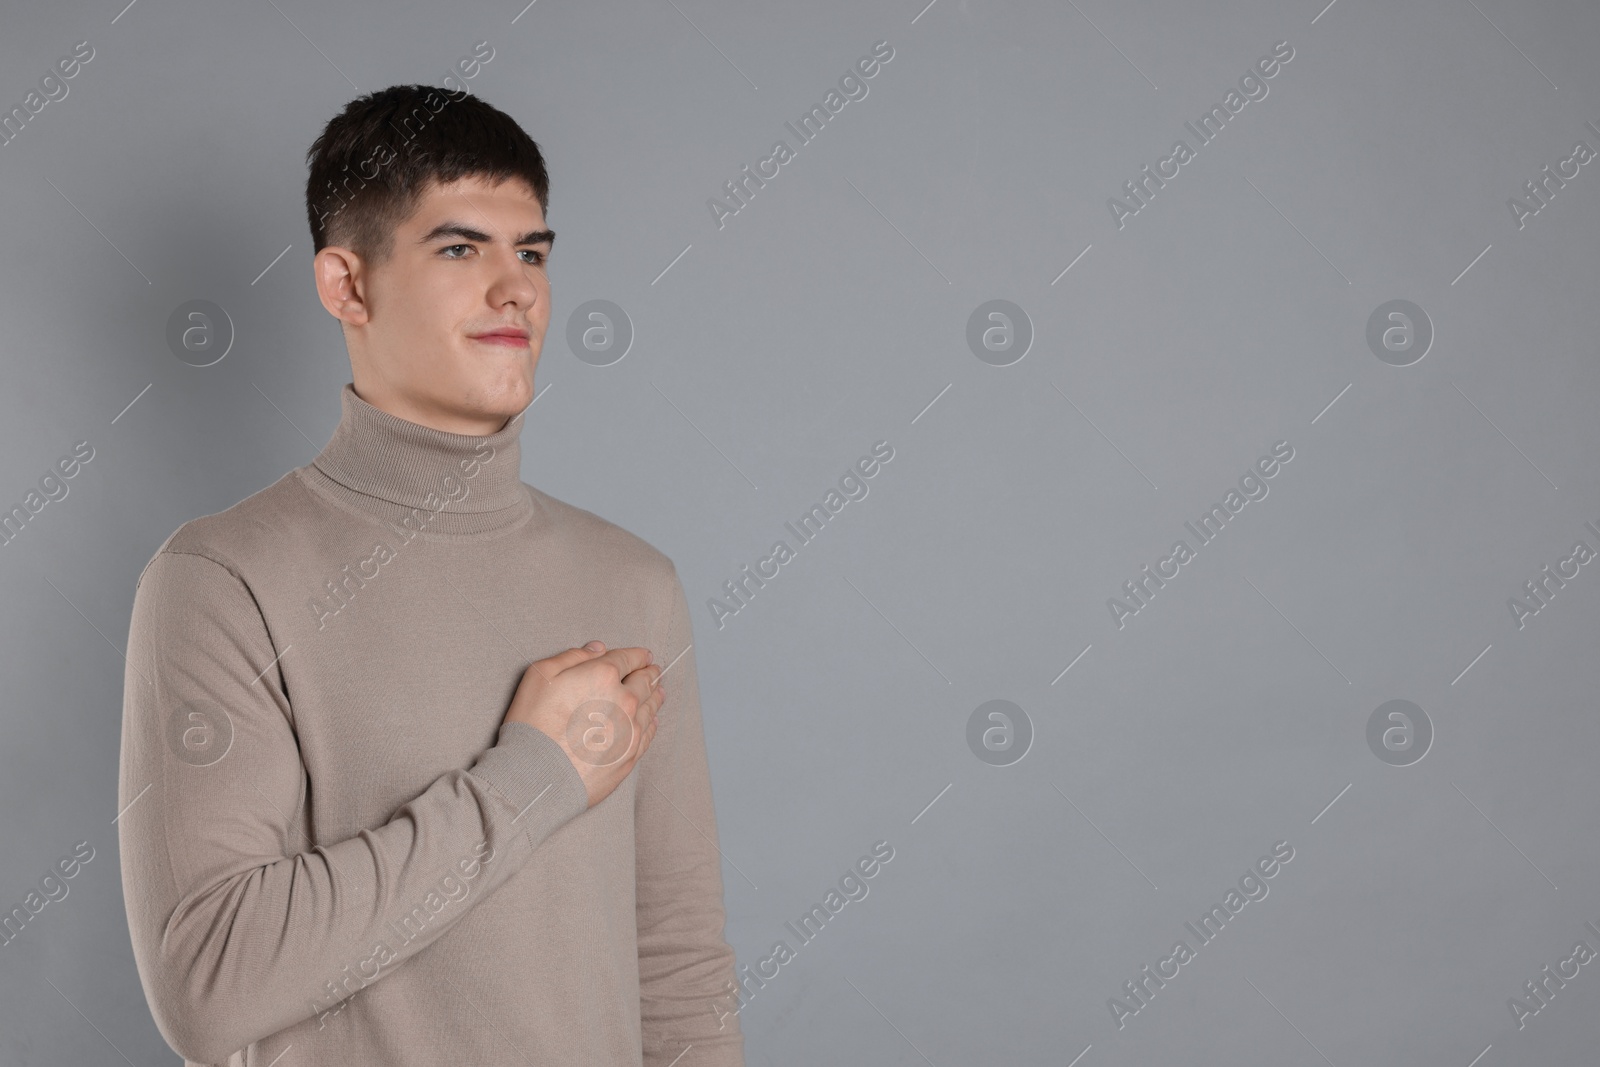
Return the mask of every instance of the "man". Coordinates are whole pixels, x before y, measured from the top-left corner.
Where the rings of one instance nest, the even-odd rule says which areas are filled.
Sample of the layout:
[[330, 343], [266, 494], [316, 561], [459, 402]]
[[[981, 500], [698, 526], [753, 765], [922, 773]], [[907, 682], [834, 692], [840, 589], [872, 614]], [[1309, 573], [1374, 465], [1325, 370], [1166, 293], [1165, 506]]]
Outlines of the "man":
[[512, 119], [474, 96], [400, 85], [352, 101], [311, 146], [307, 199], [318, 297], [343, 328], [352, 370], [336, 431], [318, 457], [230, 508], [180, 525], [143, 569], [135, 596], [127, 657], [120, 777], [122, 875], [135, 959], [158, 1029], [188, 1064], [425, 1065], [744, 1067], [738, 1017], [718, 1008], [734, 982], [687, 604], [672, 561], [634, 534], [521, 482], [519, 439], [550, 314], [548, 180], [539, 148]]

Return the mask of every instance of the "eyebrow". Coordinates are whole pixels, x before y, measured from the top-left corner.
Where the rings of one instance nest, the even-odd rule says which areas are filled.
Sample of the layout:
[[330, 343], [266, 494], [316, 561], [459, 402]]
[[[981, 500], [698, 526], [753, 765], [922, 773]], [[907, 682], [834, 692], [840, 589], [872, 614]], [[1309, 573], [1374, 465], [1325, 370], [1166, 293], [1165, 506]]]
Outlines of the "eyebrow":
[[[420, 238], [418, 243], [427, 244], [445, 237], [456, 237], [469, 241], [485, 243], [492, 240], [490, 235], [459, 222], [447, 221], [436, 226]], [[552, 229], [530, 231], [523, 234], [512, 243], [517, 246], [536, 244], [550, 244], [552, 248], [556, 235]]]

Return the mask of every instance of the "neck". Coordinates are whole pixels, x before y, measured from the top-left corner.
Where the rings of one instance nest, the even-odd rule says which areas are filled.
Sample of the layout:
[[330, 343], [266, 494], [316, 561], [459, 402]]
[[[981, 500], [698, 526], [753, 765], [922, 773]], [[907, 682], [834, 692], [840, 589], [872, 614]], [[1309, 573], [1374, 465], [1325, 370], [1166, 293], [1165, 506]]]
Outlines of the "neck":
[[351, 387], [358, 397], [373, 406], [405, 421], [465, 436], [488, 436], [501, 431], [509, 420], [507, 416], [484, 413], [469, 414], [443, 407], [436, 401], [427, 401], [382, 387], [384, 383], [378, 379], [370, 379], [365, 386], [353, 383]]
[[310, 484], [349, 506], [406, 529], [447, 537], [483, 535], [522, 524], [534, 510], [532, 495], [520, 479], [520, 437], [525, 413], [513, 415], [500, 430], [487, 435], [459, 434], [429, 427], [389, 413], [360, 398], [348, 382], [341, 391], [342, 416], [328, 444], [302, 472]]

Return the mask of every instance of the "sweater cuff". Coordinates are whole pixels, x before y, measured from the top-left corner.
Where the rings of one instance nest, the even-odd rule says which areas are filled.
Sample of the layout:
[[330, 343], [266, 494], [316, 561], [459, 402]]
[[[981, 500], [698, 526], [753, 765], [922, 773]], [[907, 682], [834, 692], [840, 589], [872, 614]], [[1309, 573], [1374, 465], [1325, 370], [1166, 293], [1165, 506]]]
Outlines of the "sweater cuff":
[[518, 825], [526, 828], [530, 843], [536, 848], [555, 829], [588, 809], [588, 793], [586, 784], [560, 745], [542, 731], [526, 723], [507, 720], [499, 729], [497, 744], [486, 751], [470, 769], [470, 773], [487, 782], [519, 811]]

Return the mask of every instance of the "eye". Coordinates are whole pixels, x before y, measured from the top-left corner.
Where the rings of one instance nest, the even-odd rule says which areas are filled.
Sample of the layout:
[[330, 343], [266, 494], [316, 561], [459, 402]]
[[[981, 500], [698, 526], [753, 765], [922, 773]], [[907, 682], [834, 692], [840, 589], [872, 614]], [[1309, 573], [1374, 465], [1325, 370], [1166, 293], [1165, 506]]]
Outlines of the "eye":
[[[472, 246], [465, 244], [455, 244], [457, 245], [448, 246], [441, 250], [444, 253], [448, 253], [453, 249], [466, 249]], [[462, 258], [458, 256], [452, 256], [446, 255], [446, 258]]]
[[541, 265], [545, 263], [547, 258], [547, 253], [541, 251], [536, 249], [527, 249], [522, 251], [530, 254], [536, 257], [534, 260], [530, 261], [530, 265]]

